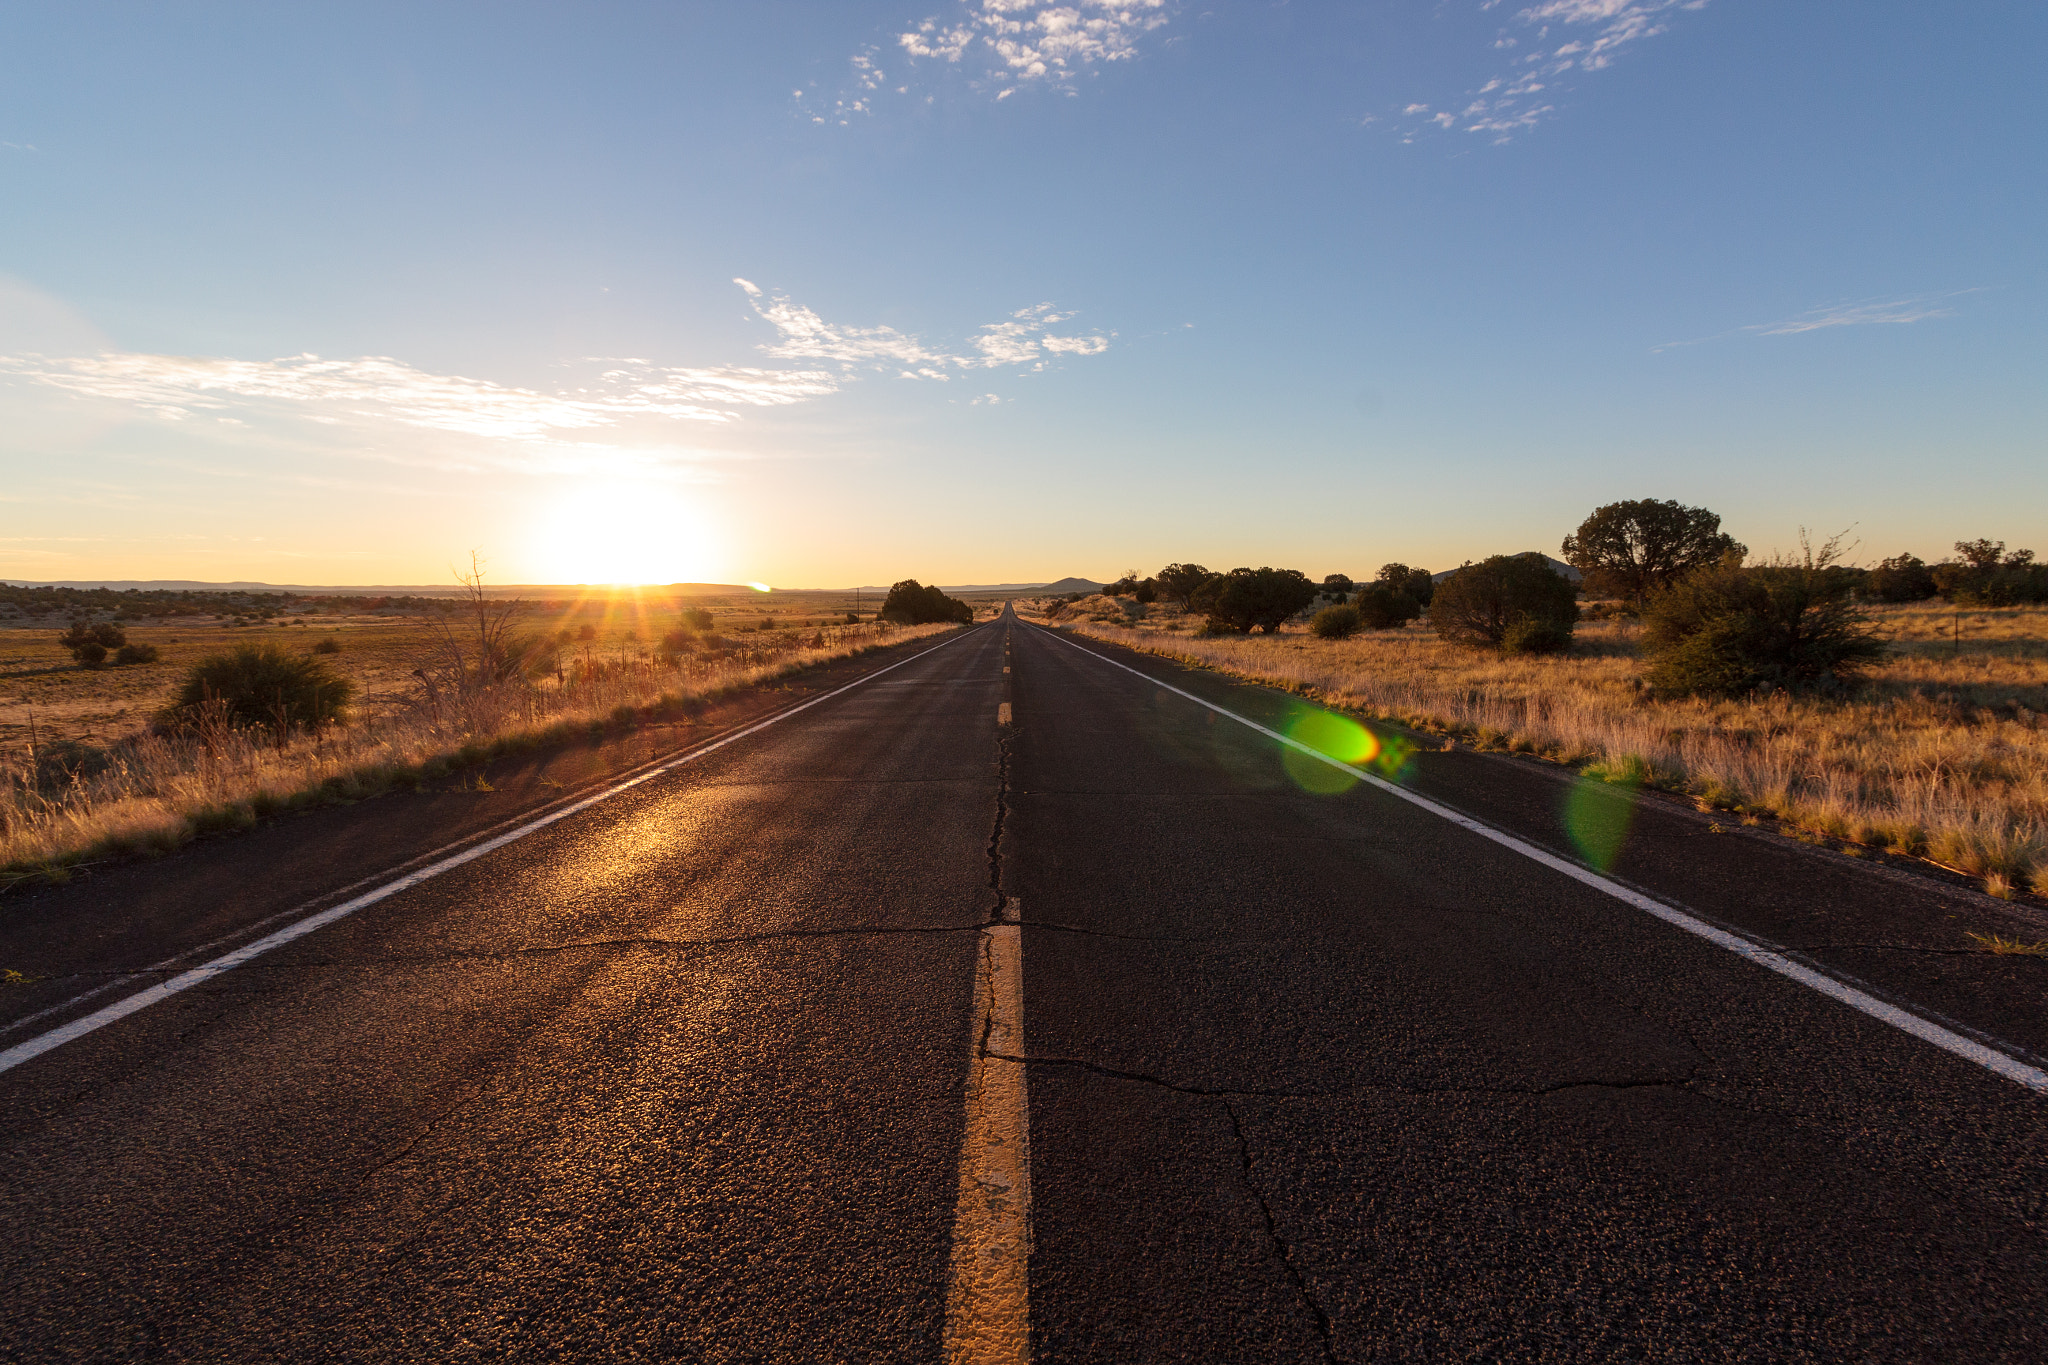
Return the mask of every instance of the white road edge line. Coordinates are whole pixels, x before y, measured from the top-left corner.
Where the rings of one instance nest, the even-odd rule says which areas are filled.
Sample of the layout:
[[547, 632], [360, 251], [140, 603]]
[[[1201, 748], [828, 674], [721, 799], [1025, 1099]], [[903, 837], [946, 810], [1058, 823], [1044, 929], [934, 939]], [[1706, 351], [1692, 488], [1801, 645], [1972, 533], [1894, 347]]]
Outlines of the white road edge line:
[[1002, 922], [985, 927], [980, 937], [966, 1101], [943, 1341], [943, 1359], [950, 1365], [1022, 1365], [1029, 1361], [1028, 1267], [1032, 1241], [1027, 1080], [1023, 1054], [1021, 918], [1017, 898], [1006, 898]]
[[784, 710], [584, 799], [575, 802], [339, 904], [296, 921], [279, 930], [85, 1016], [0, 1051], [0, 1072], [5, 1072], [47, 1052], [239, 967], [259, 956], [376, 903], [519, 840], [557, 822], [822, 703], [966, 638], [967, 631], [794, 707]]
[[2048, 1073], [1762, 946], [1714, 926], [1685, 911], [1632, 890], [1579, 865], [1318, 750], [1171, 684], [1082, 646], [1056, 631], [1044, 632], [1075, 649], [1261, 733], [1285, 745], [1681, 929], [1814, 990], [1867, 1015], [2040, 1094], [2048, 1094]]

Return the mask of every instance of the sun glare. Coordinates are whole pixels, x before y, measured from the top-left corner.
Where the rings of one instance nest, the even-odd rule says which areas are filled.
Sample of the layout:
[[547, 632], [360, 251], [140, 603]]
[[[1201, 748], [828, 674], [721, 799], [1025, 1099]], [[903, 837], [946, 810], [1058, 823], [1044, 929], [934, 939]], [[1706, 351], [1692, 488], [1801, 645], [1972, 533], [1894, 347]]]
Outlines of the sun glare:
[[659, 485], [606, 483], [581, 485], [552, 502], [539, 518], [540, 545], [534, 557], [551, 582], [630, 585], [718, 580], [724, 551], [700, 510]]

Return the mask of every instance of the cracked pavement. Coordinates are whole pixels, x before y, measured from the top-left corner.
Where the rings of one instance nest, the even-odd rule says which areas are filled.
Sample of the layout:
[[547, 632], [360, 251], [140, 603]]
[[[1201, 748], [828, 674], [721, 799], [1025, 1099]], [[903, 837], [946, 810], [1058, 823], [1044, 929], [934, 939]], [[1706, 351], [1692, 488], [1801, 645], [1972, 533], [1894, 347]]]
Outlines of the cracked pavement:
[[[939, 1360], [970, 1052], [1023, 1064], [1030, 1083], [1031, 1349], [1039, 1361], [2030, 1360], [2044, 1358], [2046, 1104], [2034, 1095], [1374, 790], [1303, 791], [1267, 740], [1020, 624], [1005, 676], [1002, 628], [978, 628], [920, 662], [395, 896], [1, 1076], [0, 1355], [9, 1360]], [[0, 1025], [118, 977], [142, 983], [192, 965], [151, 965], [504, 821], [559, 791], [564, 754], [492, 774], [495, 805], [439, 794], [368, 801], [0, 903], [0, 963], [42, 979], [0, 998]], [[2044, 962], [1973, 953], [1964, 931], [2010, 928], [1938, 889], [1751, 840], [1703, 840], [1687, 813], [1642, 807], [1616, 875], [2027, 1049], [2043, 1046]], [[1437, 799], [1562, 849], [1558, 776], [1500, 756], [1428, 751], [1407, 778]], [[1022, 925], [1022, 1048], [991, 1050], [974, 983], [990, 924]], [[1124, 654], [1116, 657], [1273, 725], [1295, 699]], [[614, 771], [651, 756], [621, 745]]]

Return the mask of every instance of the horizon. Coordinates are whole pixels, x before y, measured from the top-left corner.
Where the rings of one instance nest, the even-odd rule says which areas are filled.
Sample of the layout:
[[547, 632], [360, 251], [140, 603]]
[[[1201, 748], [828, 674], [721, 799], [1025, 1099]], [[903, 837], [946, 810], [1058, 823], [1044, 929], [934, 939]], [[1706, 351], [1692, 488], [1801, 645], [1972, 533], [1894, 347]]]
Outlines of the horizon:
[[1365, 10], [1084, 0], [1079, 28], [1045, 3], [801, 4], [503, 8], [486, 33], [447, 6], [316, 12], [56, 9], [13, 16], [0, 116], [0, 181], [21, 211], [0, 226], [0, 572], [12, 581], [431, 582], [475, 548], [505, 582], [1049, 582], [1078, 565], [1275, 564], [1359, 574], [1389, 560], [1432, 567], [1558, 544], [1596, 505], [1644, 497], [1709, 507], [1759, 556], [1846, 528], [1866, 561], [1982, 537], [2033, 548], [2048, 525], [2040, 258], [2042, 94], [2029, 75], [2048, 43], [2040, 8], [1629, 0], [1530, 6], [1407, 1]]

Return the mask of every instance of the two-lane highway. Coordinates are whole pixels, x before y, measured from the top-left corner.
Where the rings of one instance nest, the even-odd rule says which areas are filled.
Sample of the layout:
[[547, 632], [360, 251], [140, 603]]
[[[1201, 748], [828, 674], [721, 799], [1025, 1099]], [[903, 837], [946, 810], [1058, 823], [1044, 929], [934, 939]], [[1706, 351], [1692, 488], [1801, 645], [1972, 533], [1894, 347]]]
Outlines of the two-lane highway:
[[[7, 1178], [0, 1194], [0, 1354], [9, 1359], [1420, 1360], [1442, 1359], [2034, 1360], [2043, 1358], [2045, 1097], [1367, 783], [1321, 780], [1228, 711], [1251, 692], [1003, 617], [809, 707], [1, 1073]], [[54, 916], [78, 917], [78, 976], [132, 965], [93, 937], [90, 882], [5, 906], [46, 944]], [[1476, 770], [1420, 762], [1403, 779], [1426, 785]], [[1768, 880], [1796, 903], [1799, 871], [1772, 864]]]

